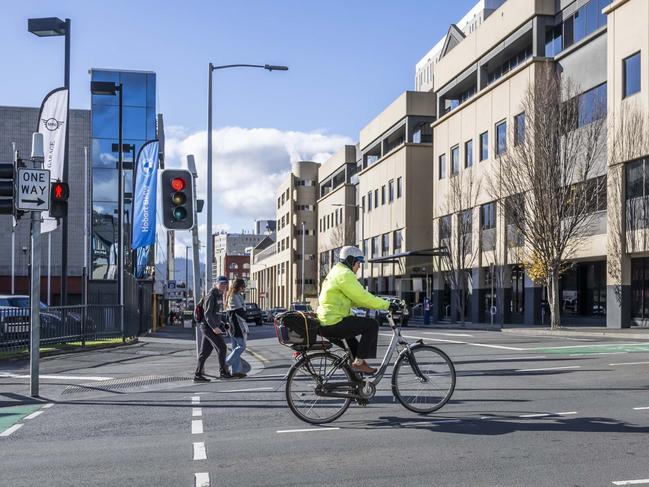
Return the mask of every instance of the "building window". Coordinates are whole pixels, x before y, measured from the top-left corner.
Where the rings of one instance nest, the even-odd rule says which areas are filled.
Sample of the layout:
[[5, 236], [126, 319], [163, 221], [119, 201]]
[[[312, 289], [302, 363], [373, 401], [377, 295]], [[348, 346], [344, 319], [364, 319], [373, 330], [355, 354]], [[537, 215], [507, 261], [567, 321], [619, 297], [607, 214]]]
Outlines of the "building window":
[[368, 212], [372, 210], [372, 193], [370, 190], [367, 195], [367, 200], [368, 204], [367, 209]]
[[637, 53], [628, 57], [623, 60], [623, 98], [625, 98], [641, 91], [641, 61], [640, 52]]
[[514, 145], [517, 146], [524, 143], [525, 137], [525, 113], [521, 113], [514, 117]]
[[484, 230], [492, 229], [496, 228], [496, 203], [494, 202], [481, 205], [480, 210], [481, 225], [481, 229]]
[[451, 149], [451, 175], [455, 175], [459, 174], [460, 162], [459, 146], [456, 146]]
[[388, 183], [388, 202], [391, 203], [394, 201], [394, 180], [390, 180]]
[[402, 230], [396, 230], [395, 232], [394, 230], [393, 241], [393, 250], [395, 254], [401, 252], [402, 250], [403, 239]]
[[482, 161], [487, 160], [489, 156], [488, 155], [489, 151], [488, 149], [489, 145], [488, 136], [488, 132], [483, 132], [485, 133], [480, 134], [480, 161]]
[[362, 243], [362, 248], [363, 254], [364, 256], [368, 256], [368, 248], [369, 244], [368, 239], [364, 239]]
[[443, 154], [439, 156], [439, 179], [442, 179], [446, 177], [446, 156], [447, 155]]
[[384, 184], [381, 189], [381, 204], [384, 205], [386, 204], [386, 188]]
[[447, 215], [439, 218], [439, 231], [440, 245], [445, 240], [450, 239], [452, 230], [452, 219], [451, 215]]
[[496, 140], [495, 153], [497, 156], [502, 154], [506, 151], [507, 145], [507, 125], [506, 121], [502, 121], [496, 125]]
[[577, 126], [582, 127], [595, 121], [606, 117], [607, 113], [607, 83], [603, 83], [579, 95], [578, 100], [578, 115]]
[[374, 200], [375, 208], [378, 208], [379, 204], [379, 191], [380, 190], [376, 189], [374, 191]]
[[362, 196], [361, 201], [361, 209], [364, 213], [366, 209], [365, 203], [367, 201], [365, 200], [365, 196]]
[[464, 165], [465, 168], [471, 167], [473, 164], [473, 140], [468, 140], [470, 141], [465, 142]]
[[647, 175], [648, 169], [645, 158], [626, 164], [626, 199], [629, 200], [636, 198], [642, 198], [649, 195], [649, 178]]
[[372, 237], [371, 241], [372, 249], [372, 257], [375, 257], [380, 256], [379, 250], [379, 246], [378, 237]]
[[402, 194], [402, 177], [398, 177], [400, 178], [397, 178], [397, 193], [396, 197], [399, 198], [401, 198]]

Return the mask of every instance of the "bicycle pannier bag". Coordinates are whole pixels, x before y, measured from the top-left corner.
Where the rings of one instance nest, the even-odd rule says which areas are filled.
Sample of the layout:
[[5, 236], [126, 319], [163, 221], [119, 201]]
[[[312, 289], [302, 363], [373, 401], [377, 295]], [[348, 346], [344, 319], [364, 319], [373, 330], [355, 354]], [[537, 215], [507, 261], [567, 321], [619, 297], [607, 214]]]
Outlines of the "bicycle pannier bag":
[[277, 336], [280, 343], [284, 345], [310, 345], [316, 342], [317, 336], [319, 332], [320, 324], [315, 314], [311, 313], [305, 313], [298, 311], [287, 311], [276, 316], [274, 323]]

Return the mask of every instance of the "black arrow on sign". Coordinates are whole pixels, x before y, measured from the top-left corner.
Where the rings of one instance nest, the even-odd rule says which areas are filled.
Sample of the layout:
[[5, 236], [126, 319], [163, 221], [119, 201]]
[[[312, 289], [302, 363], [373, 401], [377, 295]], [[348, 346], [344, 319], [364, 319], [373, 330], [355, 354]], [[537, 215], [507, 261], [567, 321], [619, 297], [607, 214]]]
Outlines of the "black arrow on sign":
[[25, 203], [35, 203], [39, 206], [43, 204], [45, 201], [40, 198], [36, 199], [38, 200], [29, 200], [27, 199], [21, 200]]

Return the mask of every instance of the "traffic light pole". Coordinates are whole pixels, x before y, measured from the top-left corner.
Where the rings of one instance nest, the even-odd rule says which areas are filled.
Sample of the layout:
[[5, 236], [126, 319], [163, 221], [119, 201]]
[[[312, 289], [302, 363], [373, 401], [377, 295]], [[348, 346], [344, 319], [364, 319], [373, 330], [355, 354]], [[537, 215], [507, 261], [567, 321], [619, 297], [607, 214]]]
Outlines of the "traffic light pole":
[[[31, 269], [30, 316], [30, 395], [33, 397], [39, 397], [39, 355], [40, 333], [40, 282], [41, 260], [41, 211], [31, 211]], [[38, 163], [33, 166], [38, 167]]]
[[123, 181], [123, 84], [119, 83], [118, 108], [118, 249], [117, 258], [118, 276], [117, 280], [118, 290], [120, 322], [122, 339], [125, 342], [124, 301], [124, 240], [123, 217], [124, 209], [123, 192], [124, 188]]

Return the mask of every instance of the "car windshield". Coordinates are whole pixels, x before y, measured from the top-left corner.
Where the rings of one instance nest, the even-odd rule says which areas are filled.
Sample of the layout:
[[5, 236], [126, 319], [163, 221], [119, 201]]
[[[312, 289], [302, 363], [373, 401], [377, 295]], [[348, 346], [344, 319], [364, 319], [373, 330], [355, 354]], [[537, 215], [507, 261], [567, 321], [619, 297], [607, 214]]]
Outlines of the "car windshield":
[[8, 298], [0, 298], [0, 306], [5, 307], [11, 307], [13, 306], [10, 302]]
[[300, 304], [295, 304], [297, 305], [293, 305], [294, 310], [301, 311], [311, 311], [311, 309], [310, 305]]
[[256, 304], [252, 303], [247, 303], [245, 306], [246, 309], [249, 310], [257, 310], [258, 308]]

